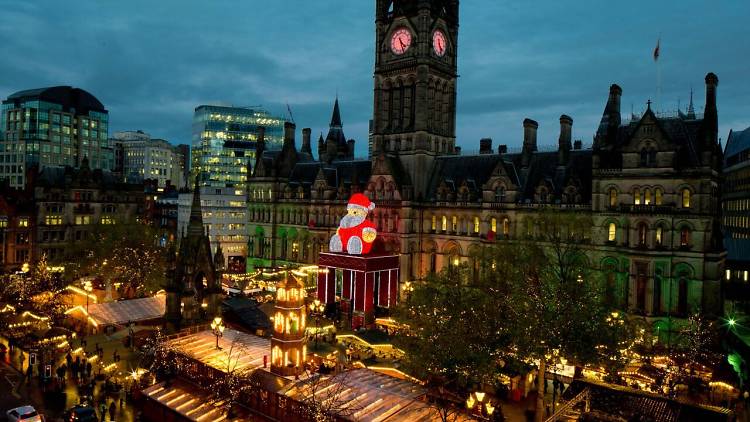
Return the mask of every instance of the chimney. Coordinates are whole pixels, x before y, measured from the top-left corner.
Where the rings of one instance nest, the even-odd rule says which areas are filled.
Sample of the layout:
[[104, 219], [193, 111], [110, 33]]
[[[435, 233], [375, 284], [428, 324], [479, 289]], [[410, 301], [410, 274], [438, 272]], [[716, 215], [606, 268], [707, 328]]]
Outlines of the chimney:
[[296, 148], [295, 143], [295, 133], [296, 125], [291, 122], [285, 122], [284, 127], [284, 138], [283, 145], [285, 148], [290, 147], [294, 149]]
[[503, 144], [498, 146], [498, 154], [507, 154], [508, 149], [507, 145]]
[[455, 148], [454, 146], [454, 151], [455, 155], [461, 155], [461, 148], [460, 146], [456, 146]]
[[311, 129], [309, 128], [304, 128], [302, 131], [303, 139], [301, 148], [301, 152], [304, 153], [312, 154], [311, 147]]
[[574, 143], [574, 147], [573, 145], [574, 150], [582, 150], [582, 141], [580, 140], [575, 140]]
[[532, 153], [537, 151], [537, 135], [538, 123], [535, 121], [527, 118], [523, 121], [524, 133], [524, 137], [522, 153], [522, 167], [528, 167], [530, 163]]
[[566, 115], [562, 115], [559, 120], [560, 122], [560, 134], [558, 144], [558, 165], [563, 166], [567, 165], [570, 151], [571, 149], [573, 119]]
[[484, 138], [480, 140], [480, 154], [491, 154], [492, 152], [492, 139], [490, 138]]
[[719, 78], [713, 73], [708, 73], [705, 78], [706, 88], [706, 101], [704, 113], [704, 124], [706, 137], [705, 141], [707, 146], [716, 144], [718, 141], [718, 116], [716, 100], [717, 100], [717, 88], [719, 84]]
[[353, 159], [354, 158], [355, 150], [355, 140], [353, 139], [351, 139], [347, 141], [348, 151], [348, 157], [349, 159]]
[[620, 104], [621, 103], [622, 89], [616, 84], [612, 84], [610, 87], [608, 100], [603, 114], [600, 123], [599, 127], [595, 136], [594, 147], [598, 147], [600, 143], [609, 140], [613, 140], [621, 123]]

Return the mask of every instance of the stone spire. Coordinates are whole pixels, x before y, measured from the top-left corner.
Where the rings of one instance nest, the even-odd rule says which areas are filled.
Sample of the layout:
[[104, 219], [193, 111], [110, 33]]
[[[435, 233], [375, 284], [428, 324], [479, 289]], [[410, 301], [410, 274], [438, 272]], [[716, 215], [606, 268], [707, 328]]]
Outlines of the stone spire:
[[332, 128], [336, 128], [341, 129], [343, 126], [341, 119], [339, 103], [338, 96], [336, 96], [333, 112], [331, 121], [330, 126]]
[[693, 97], [693, 91], [691, 87], [690, 98], [690, 100], [687, 111], [687, 118], [690, 119], [695, 119], [696, 117], [694, 108]]
[[196, 177], [194, 189], [188, 228], [188, 236], [196, 236], [201, 237], [204, 233], [203, 228], [203, 224], [201, 202], [200, 196], [199, 177]]

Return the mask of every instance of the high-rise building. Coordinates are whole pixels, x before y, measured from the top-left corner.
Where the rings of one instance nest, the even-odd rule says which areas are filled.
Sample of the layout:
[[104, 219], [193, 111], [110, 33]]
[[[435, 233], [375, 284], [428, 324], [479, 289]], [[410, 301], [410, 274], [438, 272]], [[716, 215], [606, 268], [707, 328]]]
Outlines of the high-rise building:
[[728, 252], [726, 268], [724, 278], [725, 290], [725, 310], [728, 315], [750, 315], [750, 135], [750, 127], [742, 131], [731, 131], [725, 148], [724, 179], [722, 197], [722, 223], [724, 234], [724, 243]]
[[11, 187], [22, 187], [25, 183], [25, 169], [35, 165], [41, 168], [52, 166], [66, 166], [79, 167], [85, 157], [93, 169], [111, 170], [114, 166], [113, 150], [108, 142], [108, 112], [100, 101], [91, 94], [81, 89], [68, 86], [58, 86], [16, 92], [3, 101], [0, 116], [0, 178], [9, 180]]
[[195, 109], [192, 133], [192, 156], [191, 187], [196, 176], [199, 176], [199, 184], [203, 186], [224, 187], [244, 187], [247, 181], [248, 165], [254, 163], [258, 127], [262, 126], [266, 128], [265, 137], [267, 150], [277, 150], [281, 148], [283, 137], [284, 118], [273, 116], [268, 112], [259, 108], [253, 108], [201, 105]]
[[[211, 247], [211, 251], [215, 254], [220, 247], [223, 252], [222, 265], [230, 272], [245, 272], [246, 268], [247, 246], [248, 241], [247, 224], [246, 194], [243, 189], [225, 187], [221, 188], [206, 186], [199, 188], [199, 193], [203, 224], [206, 228]], [[184, 233], [190, 226], [194, 193], [185, 192], [179, 195], [177, 230], [178, 237]]]
[[158, 187], [165, 188], [169, 182], [176, 186], [184, 185], [183, 177], [184, 173], [182, 151], [165, 140], [151, 138], [149, 134], [139, 131], [115, 132], [113, 142], [118, 153], [122, 155], [122, 173], [123, 179], [131, 183], [140, 183], [147, 179], [158, 180]]
[[191, 158], [190, 145], [184, 144], [180, 144], [176, 146], [178, 153], [178, 158], [180, 161], [180, 165], [183, 171], [182, 180], [181, 178], [182, 183], [178, 185], [175, 185], [179, 188], [189, 188], [188, 184], [190, 180], [191, 162]]

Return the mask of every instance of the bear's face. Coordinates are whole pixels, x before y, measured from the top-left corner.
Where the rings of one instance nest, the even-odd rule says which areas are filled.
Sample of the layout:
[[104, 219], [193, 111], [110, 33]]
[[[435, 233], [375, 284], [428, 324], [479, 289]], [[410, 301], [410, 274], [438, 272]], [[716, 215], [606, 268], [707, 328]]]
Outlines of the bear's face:
[[367, 211], [357, 207], [349, 207], [347, 215], [341, 218], [340, 225], [341, 228], [348, 228], [355, 227], [363, 223], [367, 216]]

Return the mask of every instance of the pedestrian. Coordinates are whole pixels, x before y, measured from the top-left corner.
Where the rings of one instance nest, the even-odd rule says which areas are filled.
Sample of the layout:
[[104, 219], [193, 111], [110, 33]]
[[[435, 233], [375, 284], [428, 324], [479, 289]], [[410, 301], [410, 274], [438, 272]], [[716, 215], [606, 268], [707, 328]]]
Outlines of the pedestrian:
[[109, 410], [110, 420], [113, 421], [115, 421], [116, 406], [114, 400], [110, 403]]
[[92, 366], [90, 362], [87, 362], [86, 365], [86, 373], [87, 378], [91, 376], [92, 370]]
[[119, 394], [119, 404], [121, 410], [122, 408], [125, 400], [126, 390], [124, 386], [120, 389]]
[[72, 357], [70, 352], [69, 350], [66, 356], [66, 359], [67, 367], [70, 367], [72, 362]]
[[32, 376], [33, 368], [31, 364], [29, 364], [27, 368], [27, 372], [26, 374], [29, 381], [31, 381]]
[[101, 421], [106, 421], [107, 412], [107, 408], [106, 403], [102, 400], [99, 407], [100, 407]]

